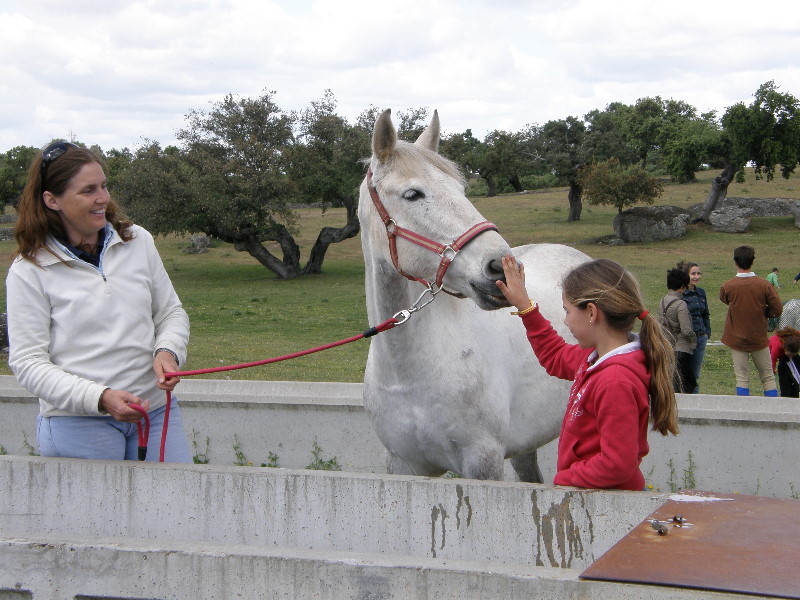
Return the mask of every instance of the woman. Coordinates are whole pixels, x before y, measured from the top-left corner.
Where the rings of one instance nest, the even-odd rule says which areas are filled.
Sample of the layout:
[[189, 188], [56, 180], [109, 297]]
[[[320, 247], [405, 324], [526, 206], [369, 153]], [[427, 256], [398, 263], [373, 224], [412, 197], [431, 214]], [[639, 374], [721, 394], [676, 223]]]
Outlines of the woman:
[[683, 261], [676, 266], [686, 271], [689, 275], [689, 285], [683, 293], [683, 298], [687, 305], [692, 321], [692, 327], [697, 339], [691, 358], [691, 366], [695, 376], [696, 383], [691, 393], [699, 394], [699, 379], [708, 340], [711, 332], [710, 317], [705, 289], [698, 286], [702, 274], [700, 267], [696, 263]]
[[[35, 156], [19, 206], [15, 237], [18, 247], [6, 280], [9, 341], [9, 364], [19, 383], [39, 399], [40, 411], [37, 421], [37, 439], [40, 455], [100, 459], [137, 459], [137, 422], [143, 417], [133, 404], [149, 412], [151, 440], [161, 440], [167, 392], [174, 389], [180, 378], [164, 376], [177, 370], [186, 353], [189, 334], [189, 320], [167, 275], [150, 234], [129, 221], [110, 197], [101, 163], [91, 152], [68, 142], [54, 142]], [[172, 462], [193, 462], [178, 407], [172, 403], [164, 460]], [[147, 460], [158, 460], [159, 452], [150, 451]]]
[[[550, 375], [573, 382], [559, 439], [556, 484], [592, 488], [612, 488], [628, 490], [643, 490], [645, 482], [639, 463], [649, 450], [647, 438], [648, 422], [652, 416], [654, 431], [678, 434], [676, 401], [673, 389], [674, 355], [658, 321], [644, 308], [638, 283], [632, 275], [616, 262], [604, 259], [583, 263], [568, 273], [563, 282], [564, 322], [577, 340], [577, 344], [569, 344], [555, 331], [526, 292], [524, 269], [510, 254], [502, 259], [505, 281], [498, 281], [497, 285], [508, 301], [516, 307], [536, 357]], [[631, 332], [637, 320], [641, 321], [640, 336]]]

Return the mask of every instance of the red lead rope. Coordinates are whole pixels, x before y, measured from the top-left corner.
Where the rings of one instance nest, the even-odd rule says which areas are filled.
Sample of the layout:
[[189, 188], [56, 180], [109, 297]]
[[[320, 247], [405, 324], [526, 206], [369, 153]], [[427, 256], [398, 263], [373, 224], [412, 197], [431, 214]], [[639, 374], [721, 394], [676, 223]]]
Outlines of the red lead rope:
[[[313, 348], [278, 357], [247, 363], [189, 371], [180, 371], [165, 373], [165, 377], [169, 378], [174, 377], [188, 376], [234, 370], [258, 366], [296, 358], [342, 345], [365, 338], [370, 337], [394, 327], [401, 322], [398, 318], [392, 317], [379, 325], [371, 328], [355, 336]], [[143, 414], [145, 425], [143, 429], [141, 423], [137, 423], [139, 439], [139, 461], [145, 460], [150, 427], [149, 416], [142, 406], [134, 404], [128, 405]], [[171, 399], [171, 393], [166, 391], [166, 406], [160, 446], [160, 462], [164, 462], [165, 446], [168, 428]]]

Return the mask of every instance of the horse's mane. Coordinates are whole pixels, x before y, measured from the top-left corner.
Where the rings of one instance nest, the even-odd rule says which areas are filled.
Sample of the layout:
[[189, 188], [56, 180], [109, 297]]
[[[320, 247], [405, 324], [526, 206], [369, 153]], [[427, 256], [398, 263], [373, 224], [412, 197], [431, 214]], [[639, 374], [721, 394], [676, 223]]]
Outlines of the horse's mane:
[[404, 177], [411, 177], [418, 173], [417, 165], [421, 161], [427, 162], [445, 174], [455, 179], [464, 187], [466, 181], [464, 175], [457, 164], [445, 157], [429, 149], [407, 142], [399, 140], [389, 161], [389, 166], [400, 175]]

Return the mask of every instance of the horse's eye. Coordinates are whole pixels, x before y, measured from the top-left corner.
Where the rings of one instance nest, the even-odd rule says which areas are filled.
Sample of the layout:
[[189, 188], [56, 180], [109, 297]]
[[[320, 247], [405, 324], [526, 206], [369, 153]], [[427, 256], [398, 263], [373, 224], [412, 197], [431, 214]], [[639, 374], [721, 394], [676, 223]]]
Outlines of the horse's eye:
[[421, 199], [425, 197], [424, 193], [418, 190], [414, 189], [408, 189], [402, 194], [402, 198], [406, 200], [412, 201], [416, 201]]

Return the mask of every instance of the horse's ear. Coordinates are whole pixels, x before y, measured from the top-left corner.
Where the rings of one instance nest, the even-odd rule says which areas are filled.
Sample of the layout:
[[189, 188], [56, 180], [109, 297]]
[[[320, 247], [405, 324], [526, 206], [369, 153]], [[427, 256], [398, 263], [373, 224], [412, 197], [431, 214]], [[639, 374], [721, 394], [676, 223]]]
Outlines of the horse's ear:
[[434, 110], [433, 116], [431, 121], [427, 128], [422, 133], [415, 143], [415, 144], [429, 149], [437, 153], [440, 139], [440, 123], [438, 114], [438, 110]]
[[373, 131], [372, 144], [373, 153], [380, 163], [384, 163], [393, 155], [397, 142], [397, 133], [391, 121], [391, 109], [386, 109], [377, 120]]

